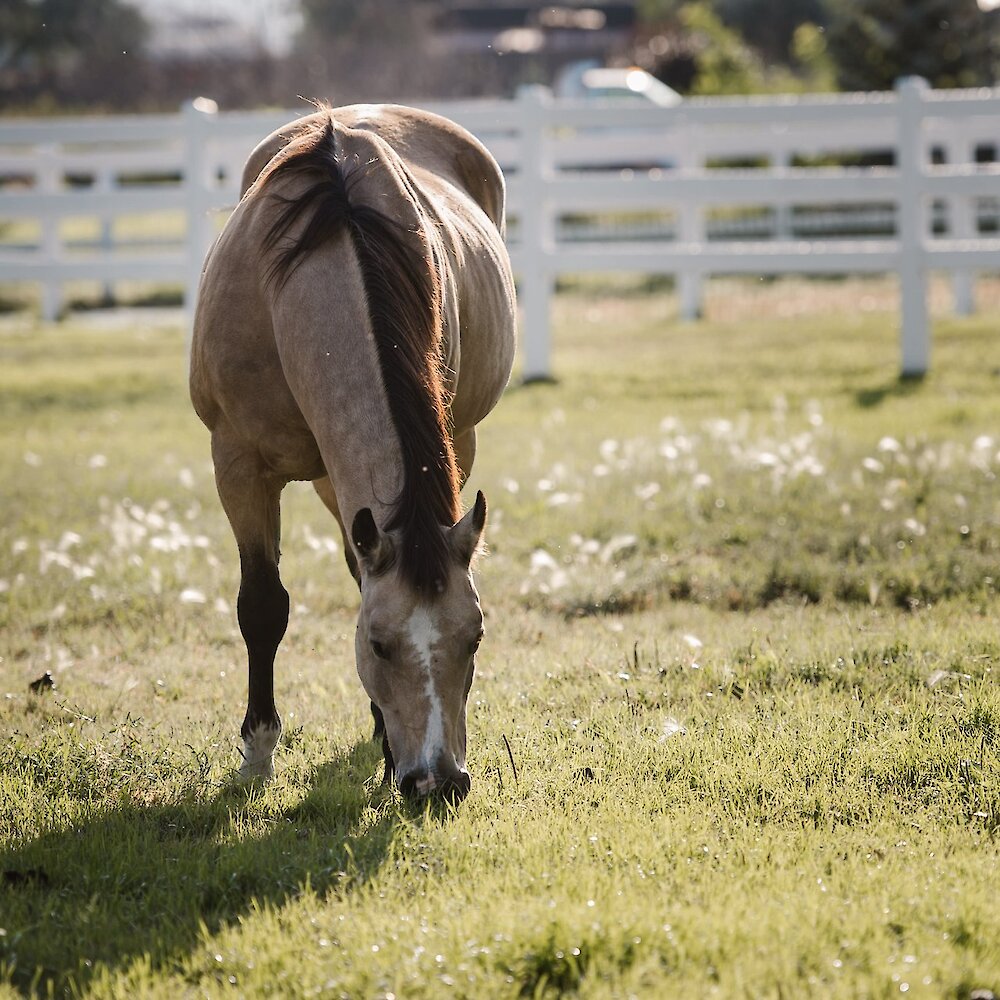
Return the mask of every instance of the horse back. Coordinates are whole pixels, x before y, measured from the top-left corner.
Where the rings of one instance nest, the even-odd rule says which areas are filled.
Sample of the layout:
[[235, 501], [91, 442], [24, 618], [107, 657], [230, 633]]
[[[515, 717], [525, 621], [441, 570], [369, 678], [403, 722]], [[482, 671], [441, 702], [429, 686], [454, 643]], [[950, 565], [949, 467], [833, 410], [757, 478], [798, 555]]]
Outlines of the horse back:
[[304, 129], [317, 120], [332, 117], [339, 125], [374, 133], [384, 140], [409, 167], [421, 168], [449, 182], [467, 194], [487, 216], [500, 233], [504, 232], [505, 188], [502, 174], [493, 157], [478, 139], [459, 125], [431, 112], [397, 105], [352, 105], [317, 112], [282, 126], [260, 142], [247, 159], [242, 175], [241, 197], [247, 194], [272, 160]]
[[[353, 174], [349, 200], [386, 213], [398, 224], [397, 239], [411, 245], [410, 257], [440, 279], [440, 351], [455, 434], [470, 429], [492, 409], [507, 383], [514, 354], [514, 289], [502, 237], [504, 180], [493, 158], [468, 132], [438, 116], [397, 106], [357, 106], [320, 112], [289, 124], [264, 139], [248, 158], [243, 177], [244, 195], [208, 260], [196, 319], [192, 358], [192, 398], [209, 426], [220, 407], [241, 426], [262, 425], [250, 437], [259, 438], [278, 425], [302, 441], [302, 458], [294, 465], [312, 468], [316, 445], [303, 432], [316, 424], [316, 409], [329, 405], [306, 385], [324, 366], [309, 360], [307, 345], [315, 343], [319, 359], [325, 358], [342, 311], [314, 301], [324, 288], [343, 298], [344, 290], [333, 292], [330, 275], [339, 287], [355, 269], [347, 241], [334, 235], [340, 223], [332, 224], [330, 242], [323, 243], [324, 224], [314, 226], [321, 236], [296, 269], [287, 295], [282, 295], [269, 262], [287, 240], [302, 248], [302, 234], [324, 215], [323, 205], [303, 211], [275, 244], [270, 235], [276, 211], [308, 196], [313, 176], [283, 167], [311, 133], [332, 123], [338, 156]], [[289, 356], [281, 315], [284, 301], [295, 300], [295, 354]], [[263, 412], [255, 386], [268, 385], [275, 404]], [[302, 284], [305, 294], [294, 294], [292, 286]], [[365, 293], [350, 294], [364, 306]]]
[[332, 119], [343, 132], [346, 153], [376, 145], [398, 165], [430, 225], [422, 228], [439, 247], [438, 261], [451, 276], [444, 278], [442, 306], [444, 326], [443, 354], [447, 369], [456, 432], [473, 426], [493, 408], [505, 387], [513, 362], [515, 336], [514, 289], [503, 239], [505, 211], [505, 185], [499, 166], [485, 147], [468, 131], [438, 114], [397, 105], [354, 105], [320, 111], [275, 130], [256, 147], [247, 160], [242, 181], [245, 198], [251, 201], [288, 146], [318, 121]]

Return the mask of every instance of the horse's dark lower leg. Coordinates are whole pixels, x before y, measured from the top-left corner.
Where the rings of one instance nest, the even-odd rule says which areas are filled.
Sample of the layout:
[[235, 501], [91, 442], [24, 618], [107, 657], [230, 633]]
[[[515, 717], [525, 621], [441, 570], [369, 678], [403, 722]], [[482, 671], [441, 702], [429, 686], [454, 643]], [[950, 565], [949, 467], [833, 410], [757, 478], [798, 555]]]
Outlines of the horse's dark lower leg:
[[239, 771], [244, 778], [273, 776], [272, 754], [281, 732], [281, 722], [275, 707], [273, 691], [273, 665], [276, 651], [287, 627], [289, 607], [289, 596], [280, 581], [277, 564], [260, 551], [243, 551], [241, 555], [241, 583], [238, 601], [238, 620], [248, 650], [249, 672], [248, 708], [241, 728], [244, 761]]
[[239, 624], [248, 650], [249, 676], [247, 711], [240, 731], [243, 738], [241, 776], [246, 779], [273, 774], [272, 753], [280, 735], [281, 723], [274, 704], [273, 671], [275, 653], [287, 627], [289, 600], [278, 574], [280, 551], [280, 496], [285, 482], [269, 473], [255, 452], [247, 451], [244, 440], [221, 421], [213, 430], [212, 450], [219, 496], [231, 525], [240, 556], [241, 580], [237, 606]]

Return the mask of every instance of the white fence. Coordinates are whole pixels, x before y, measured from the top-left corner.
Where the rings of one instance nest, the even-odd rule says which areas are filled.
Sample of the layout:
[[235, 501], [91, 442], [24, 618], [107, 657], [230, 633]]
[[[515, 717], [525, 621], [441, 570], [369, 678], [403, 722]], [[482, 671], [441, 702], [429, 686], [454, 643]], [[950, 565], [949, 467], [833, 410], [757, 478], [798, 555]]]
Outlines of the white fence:
[[[931, 269], [953, 273], [956, 310], [972, 311], [976, 272], [1000, 270], [1000, 165], [995, 162], [1000, 135], [1000, 90], [932, 91], [919, 79], [908, 79], [890, 93], [794, 97], [690, 100], [674, 108], [556, 101], [542, 88], [524, 90], [515, 101], [434, 105], [481, 137], [506, 168], [512, 251], [522, 310], [525, 378], [550, 374], [549, 304], [560, 273], [625, 271], [676, 275], [682, 317], [698, 316], [704, 279], [717, 275], [898, 273], [901, 299], [901, 370], [909, 375], [927, 371], [930, 349], [926, 286]], [[210, 102], [198, 101], [176, 116], [0, 121], [0, 282], [38, 282], [46, 319], [59, 314], [66, 282], [139, 280], [181, 285], [192, 303], [202, 261], [223, 212], [235, 203], [243, 160], [258, 140], [297, 112], [216, 113]], [[885, 166], [829, 166], [852, 160]]]

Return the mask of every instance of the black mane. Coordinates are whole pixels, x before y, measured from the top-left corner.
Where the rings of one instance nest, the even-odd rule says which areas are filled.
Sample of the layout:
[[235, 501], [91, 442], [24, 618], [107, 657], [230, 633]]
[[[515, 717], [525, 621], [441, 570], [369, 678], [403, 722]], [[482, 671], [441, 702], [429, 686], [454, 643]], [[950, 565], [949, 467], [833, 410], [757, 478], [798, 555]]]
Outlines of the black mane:
[[[425, 595], [433, 596], [446, 578], [451, 554], [442, 526], [450, 526], [459, 518], [459, 478], [445, 400], [441, 354], [441, 286], [433, 255], [422, 232], [414, 231], [367, 204], [351, 201], [351, 187], [363, 171], [385, 169], [378, 159], [366, 163], [338, 152], [333, 120], [328, 115], [309, 122], [268, 167], [258, 190], [280, 202], [280, 211], [265, 239], [265, 251], [272, 256], [266, 279], [280, 287], [307, 254], [347, 229], [360, 265], [385, 393], [402, 454], [403, 485], [384, 530], [400, 532], [396, 560], [405, 579]], [[268, 191], [275, 178], [292, 174], [314, 178], [314, 183], [293, 199]], [[293, 239], [287, 233], [300, 218], [307, 219], [301, 234]]]

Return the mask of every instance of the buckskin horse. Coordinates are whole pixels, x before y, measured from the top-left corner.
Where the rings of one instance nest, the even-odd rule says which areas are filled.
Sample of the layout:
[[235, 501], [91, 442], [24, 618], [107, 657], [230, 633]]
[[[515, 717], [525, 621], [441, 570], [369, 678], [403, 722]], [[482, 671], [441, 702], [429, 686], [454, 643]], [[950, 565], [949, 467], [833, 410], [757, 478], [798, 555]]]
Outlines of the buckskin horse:
[[463, 517], [458, 494], [474, 463], [477, 424], [494, 408], [509, 379], [515, 344], [515, 298], [508, 256], [503, 242], [505, 188], [500, 169], [485, 147], [463, 128], [435, 114], [393, 105], [358, 105], [317, 111], [272, 133], [253, 150], [244, 169], [242, 198], [208, 255], [201, 279], [191, 351], [190, 389], [194, 409], [209, 429], [218, 492], [237, 542], [242, 572], [236, 611], [249, 659], [248, 707], [241, 729], [243, 778], [273, 777], [273, 753], [282, 729], [273, 694], [273, 660], [287, 627], [289, 599], [279, 577], [280, 493], [290, 480], [309, 480], [340, 526], [346, 559], [362, 593], [355, 642], [356, 665], [384, 748], [387, 780], [394, 777], [403, 795], [461, 801], [472, 785], [466, 767], [466, 706], [484, 619], [470, 567], [486, 524], [487, 506], [482, 492]]

